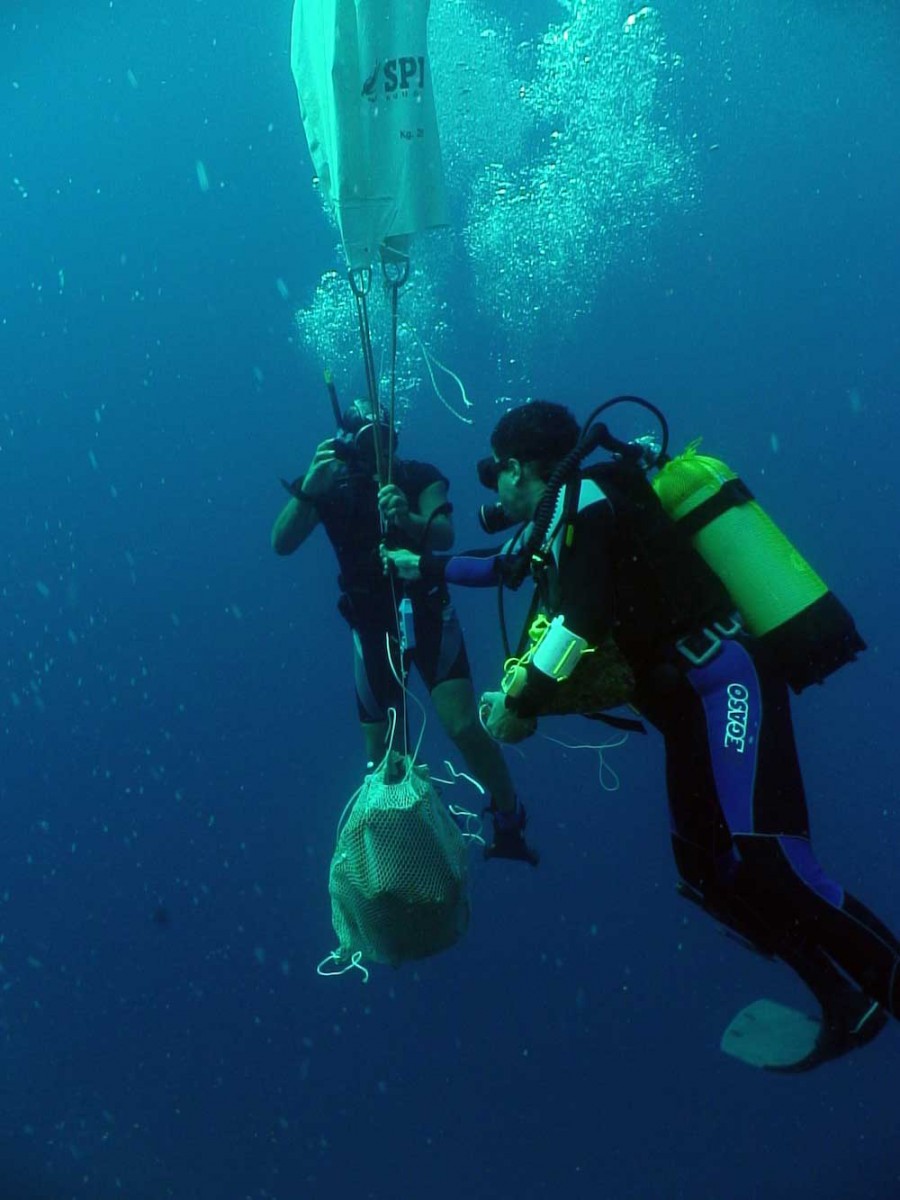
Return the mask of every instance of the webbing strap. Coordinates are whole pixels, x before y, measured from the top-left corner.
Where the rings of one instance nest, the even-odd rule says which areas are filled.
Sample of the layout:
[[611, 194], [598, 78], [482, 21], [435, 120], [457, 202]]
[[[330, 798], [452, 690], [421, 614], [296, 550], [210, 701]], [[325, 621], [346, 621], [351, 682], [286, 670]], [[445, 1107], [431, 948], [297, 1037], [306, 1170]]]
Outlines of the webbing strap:
[[715, 494], [677, 521], [679, 528], [692, 538], [713, 521], [730, 509], [752, 501], [756, 498], [745, 483], [738, 477], [725, 482]]

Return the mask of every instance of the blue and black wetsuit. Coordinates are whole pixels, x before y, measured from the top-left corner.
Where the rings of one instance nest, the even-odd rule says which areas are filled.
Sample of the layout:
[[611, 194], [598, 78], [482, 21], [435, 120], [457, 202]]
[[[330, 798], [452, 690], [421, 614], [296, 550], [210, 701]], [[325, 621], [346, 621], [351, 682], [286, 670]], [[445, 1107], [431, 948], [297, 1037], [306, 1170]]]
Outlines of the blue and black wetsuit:
[[[341, 597], [338, 607], [353, 631], [355, 688], [360, 721], [380, 722], [386, 719], [388, 707], [399, 707], [402, 698], [388, 658], [386, 638], [390, 637], [396, 662], [397, 618], [394, 593], [383, 571], [378, 549], [381, 538], [377, 500], [378, 486], [371, 473], [345, 464], [327, 493], [316, 501], [317, 512], [339, 561]], [[416, 645], [410, 656], [429, 692], [446, 680], [471, 677], [461, 626], [442, 583], [416, 583], [405, 588], [413, 604]], [[434, 483], [447, 481], [437, 468], [427, 463], [394, 459], [392, 480], [404, 493], [415, 512], [421, 494]], [[401, 534], [394, 545], [418, 551], [419, 547]]]
[[[900, 942], [875, 915], [824, 872], [811, 847], [806, 799], [793, 731], [788, 688], [778, 668], [759, 641], [743, 631], [722, 585], [703, 564], [694, 563], [698, 612], [691, 618], [682, 598], [691, 590], [690, 579], [673, 580], [672, 562], [654, 563], [653, 534], [640, 536], [626, 497], [602, 479], [583, 479], [570, 484], [558, 507], [547, 543], [547, 568], [541, 585], [549, 615], [563, 614], [566, 628], [596, 647], [611, 633], [636, 676], [635, 707], [664, 736], [672, 841], [677, 867], [690, 892], [709, 912], [767, 953], [778, 956], [795, 969], [829, 1013], [841, 1008], [852, 990], [845, 977], [896, 1016], [900, 1016]], [[430, 565], [429, 576], [473, 587], [498, 579], [502, 560], [462, 556]], [[523, 715], [539, 713], [541, 695], [557, 684], [530, 665], [525, 690], [508, 704]]]

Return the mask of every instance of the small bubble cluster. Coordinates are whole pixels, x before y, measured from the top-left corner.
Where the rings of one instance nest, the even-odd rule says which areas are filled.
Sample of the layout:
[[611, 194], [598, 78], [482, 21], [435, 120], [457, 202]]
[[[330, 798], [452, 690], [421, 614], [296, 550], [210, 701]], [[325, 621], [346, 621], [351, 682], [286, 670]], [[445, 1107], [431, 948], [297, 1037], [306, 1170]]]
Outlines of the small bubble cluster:
[[[444, 273], [437, 267], [444, 255], [424, 238], [417, 247], [418, 254], [411, 268], [408, 282], [403, 286], [399, 320], [396, 387], [396, 416], [400, 424], [413, 396], [421, 387], [427, 370], [422, 346], [432, 353], [442, 342], [447, 329], [445, 302], [439, 299], [439, 281]], [[334, 270], [323, 274], [310, 305], [296, 310], [295, 319], [301, 340], [319, 363], [327, 365], [339, 380], [350, 381], [362, 392], [365, 386], [361, 361], [359, 325], [356, 304], [346, 272]], [[386, 402], [390, 394], [390, 353], [389, 336], [391, 325], [390, 295], [378, 271], [374, 271], [366, 300], [380, 397]]]

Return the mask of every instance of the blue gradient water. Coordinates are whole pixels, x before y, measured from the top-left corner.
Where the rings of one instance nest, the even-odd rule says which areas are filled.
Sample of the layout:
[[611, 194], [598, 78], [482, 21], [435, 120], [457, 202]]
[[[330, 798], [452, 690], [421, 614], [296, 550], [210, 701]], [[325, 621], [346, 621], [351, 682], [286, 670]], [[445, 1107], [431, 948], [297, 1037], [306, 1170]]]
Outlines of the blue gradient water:
[[[233, 1200], [588, 1197], [609, 1200], [882, 1200], [900, 1194], [895, 1087], [900, 1039], [892, 1026], [872, 1048], [803, 1078], [768, 1078], [721, 1056], [717, 1039], [732, 1014], [756, 996], [804, 1002], [788, 972], [742, 951], [674, 893], [658, 742], [635, 738], [613, 758], [623, 785], [613, 796], [598, 789], [595, 756], [536, 740], [512, 760], [544, 859], [538, 871], [475, 863], [472, 930], [456, 950], [417, 967], [322, 982], [313, 966], [333, 945], [325, 881], [336, 817], [361, 773], [345, 630], [335, 611], [334, 565], [323, 541], [282, 562], [268, 548], [269, 527], [283, 499], [277, 476], [298, 474], [331, 424], [317, 366], [300, 354], [291, 313], [335, 260], [314, 192], [287, 59], [290, 6], [161, 0], [153, 6], [25, 0], [0, 18], [0, 364], [0, 632], [0, 1195], [6, 1200]], [[677, 445], [703, 433], [707, 450], [729, 460], [853, 611], [871, 651], [795, 707], [818, 852], [831, 871], [897, 929], [897, 605], [900, 132], [897, 10], [805, 0], [779, 11], [715, 1], [661, 9], [680, 54], [683, 136], [697, 135], [698, 204], [656, 230], [649, 263], [620, 263], [598, 287], [596, 311], [562, 353], [550, 338], [537, 354], [532, 391], [570, 402], [579, 413], [619, 390], [644, 394], [667, 409]], [[474, 472], [496, 414], [490, 359], [475, 315], [458, 313], [457, 336], [478, 419], [470, 430], [428, 402], [404, 426], [405, 453], [438, 462], [452, 478], [460, 545], [476, 544]], [[459, 596], [478, 686], [496, 681], [500, 655], [492, 600]], [[531, 34], [560, 10], [535, 4], [519, 18]], [[425, 758], [438, 764], [447, 747], [432, 725]], [[572, 721], [551, 731], [578, 741], [596, 731]], [[548, 296], [548, 311], [565, 322], [565, 296]]]

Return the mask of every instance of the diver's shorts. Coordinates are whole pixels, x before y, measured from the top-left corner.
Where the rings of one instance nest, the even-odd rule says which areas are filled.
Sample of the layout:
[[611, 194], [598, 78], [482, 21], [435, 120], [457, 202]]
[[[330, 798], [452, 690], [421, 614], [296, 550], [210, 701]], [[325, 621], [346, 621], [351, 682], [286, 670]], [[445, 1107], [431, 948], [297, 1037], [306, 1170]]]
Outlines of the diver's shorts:
[[[409, 656], [429, 692], [439, 684], [456, 679], [471, 679], [471, 672], [461, 626], [453, 605], [437, 596], [414, 602], [415, 648]], [[358, 624], [352, 628], [354, 651], [354, 675], [359, 716], [363, 723], [386, 721], [389, 707], [398, 708], [402, 699], [400, 687], [392, 671], [388, 656], [388, 646], [395, 666], [399, 668], [399, 652], [396, 627], [385, 622]]]

